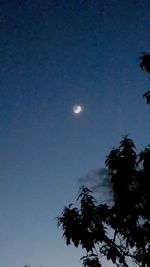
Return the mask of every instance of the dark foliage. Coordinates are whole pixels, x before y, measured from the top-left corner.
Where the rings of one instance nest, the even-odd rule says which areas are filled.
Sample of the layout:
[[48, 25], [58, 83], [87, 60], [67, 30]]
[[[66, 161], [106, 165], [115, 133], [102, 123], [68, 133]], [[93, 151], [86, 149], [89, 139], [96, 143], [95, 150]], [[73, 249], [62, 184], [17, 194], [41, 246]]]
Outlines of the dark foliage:
[[144, 94], [144, 98], [146, 99], [147, 104], [149, 104], [150, 106], [150, 90], [148, 91]]
[[101, 267], [100, 257], [104, 256], [118, 266], [129, 266], [128, 259], [132, 259], [133, 262], [139, 266], [150, 266], [150, 188], [149, 184], [150, 176], [150, 150], [146, 149], [138, 155], [136, 153], [133, 141], [127, 137], [123, 138], [118, 149], [113, 149], [106, 159], [106, 164], [110, 177], [110, 183], [113, 195], [113, 203], [109, 206], [105, 204], [101, 204], [97, 203], [92, 193], [88, 188], [82, 187], [78, 197], [79, 207], [75, 208], [70, 205], [68, 208], [65, 208], [62, 214], [58, 219], [58, 225], [63, 227], [63, 234], [67, 244], [68, 245], [72, 243], [77, 247], [80, 245], [88, 253], [82, 258], [84, 267]]
[[[148, 72], [149, 75], [150, 73], [150, 53], [143, 53], [143, 54], [140, 58], [141, 62], [140, 63], [140, 67]], [[144, 98], [146, 99], [147, 104], [149, 104], [150, 106], [150, 90], [149, 90], [144, 94]]]
[[140, 67], [144, 69], [149, 73], [150, 73], [150, 53], [143, 53], [143, 55], [139, 58], [141, 59], [140, 66]]

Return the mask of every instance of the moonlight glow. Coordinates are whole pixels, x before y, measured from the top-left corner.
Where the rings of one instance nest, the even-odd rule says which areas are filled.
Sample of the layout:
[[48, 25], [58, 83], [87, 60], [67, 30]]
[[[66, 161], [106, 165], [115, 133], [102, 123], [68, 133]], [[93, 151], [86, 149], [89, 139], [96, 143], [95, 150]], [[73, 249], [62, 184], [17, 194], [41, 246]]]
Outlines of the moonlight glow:
[[73, 108], [73, 112], [74, 114], [78, 114], [82, 112], [82, 107], [79, 105], [74, 105]]

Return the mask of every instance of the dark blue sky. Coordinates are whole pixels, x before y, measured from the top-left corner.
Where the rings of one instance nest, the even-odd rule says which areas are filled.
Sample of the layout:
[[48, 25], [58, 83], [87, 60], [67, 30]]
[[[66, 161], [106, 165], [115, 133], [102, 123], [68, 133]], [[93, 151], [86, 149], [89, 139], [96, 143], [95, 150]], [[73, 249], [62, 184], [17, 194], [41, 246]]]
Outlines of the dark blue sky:
[[[20, 267], [27, 263], [35, 267], [43, 266], [68, 267], [77, 267], [81, 265], [79, 258], [82, 253], [79, 249], [67, 248], [61, 238], [62, 232], [57, 229], [55, 217], [62, 211], [63, 207], [75, 199], [79, 186], [78, 179], [93, 171], [104, 166], [105, 157], [111, 148], [118, 145], [122, 135], [127, 134], [134, 139], [138, 150], [150, 143], [150, 110], [143, 100], [142, 95], [149, 87], [150, 79], [138, 66], [141, 53], [149, 50], [150, 38], [149, 26], [150, 10], [150, 0], [132, 1], [100, 0], [1, 0], [0, 61], [0, 202], [0, 267]], [[80, 116], [73, 116], [72, 111], [72, 106], [77, 103], [83, 104], [84, 110]]]

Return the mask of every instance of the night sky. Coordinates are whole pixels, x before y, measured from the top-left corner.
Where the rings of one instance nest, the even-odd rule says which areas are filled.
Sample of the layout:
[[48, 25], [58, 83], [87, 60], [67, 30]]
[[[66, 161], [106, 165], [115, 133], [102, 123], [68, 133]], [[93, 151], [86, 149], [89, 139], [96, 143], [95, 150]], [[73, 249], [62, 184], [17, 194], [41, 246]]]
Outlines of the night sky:
[[[150, 87], [150, 80], [149, 75], [139, 68], [139, 58], [144, 51], [148, 51], [150, 47], [150, 0], [19, 0], [0, 0], [0, 140], [0, 267], [20, 267], [29, 264], [33, 267], [54, 267], [78, 267], [82, 265], [79, 259], [82, 255], [82, 251], [73, 247], [66, 247], [61, 230], [57, 229], [56, 218], [61, 212], [64, 206], [75, 200], [80, 185], [79, 180], [87, 174], [104, 166], [105, 157], [113, 147], [118, 145], [123, 135], [128, 134], [135, 142], [138, 151], [150, 143], [150, 108], [145, 102], [142, 96]], [[83, 111], [78, 115], [72, 114], [72, 106], [79, 103], [83, 106]]]

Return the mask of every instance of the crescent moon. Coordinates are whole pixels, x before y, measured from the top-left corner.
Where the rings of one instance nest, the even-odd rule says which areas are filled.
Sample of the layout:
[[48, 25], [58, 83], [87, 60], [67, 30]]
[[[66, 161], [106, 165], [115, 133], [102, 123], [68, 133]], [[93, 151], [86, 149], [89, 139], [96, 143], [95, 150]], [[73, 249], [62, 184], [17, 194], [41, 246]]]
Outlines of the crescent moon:
[[82, 111], [82, 107], [79, 105], [74, 105], [73, 108], [73, 112], [76, 114], [78, 114]]

